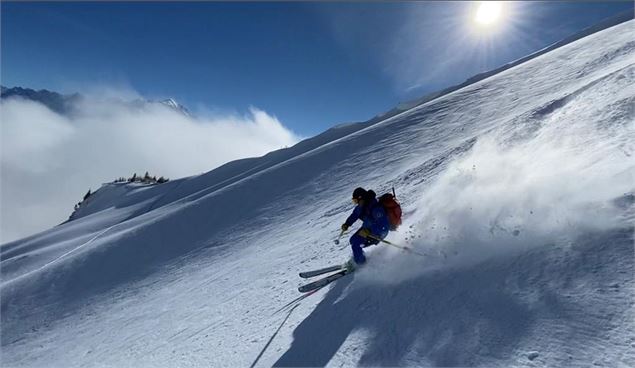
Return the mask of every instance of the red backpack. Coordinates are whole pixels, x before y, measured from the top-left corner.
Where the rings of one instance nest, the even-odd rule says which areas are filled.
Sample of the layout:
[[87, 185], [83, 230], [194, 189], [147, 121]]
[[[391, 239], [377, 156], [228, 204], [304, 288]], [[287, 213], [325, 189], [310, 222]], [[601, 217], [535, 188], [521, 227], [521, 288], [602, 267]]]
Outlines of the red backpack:
[[402, 212], [400, 204], [396, 199], [395, 195], [391, 193], [386, 193], [379, 198], [379, 202], [383, 207], [388, 217], [391, 232], [395, 230], [400, 226], [402, 222], [401, 218], [402, 216]]

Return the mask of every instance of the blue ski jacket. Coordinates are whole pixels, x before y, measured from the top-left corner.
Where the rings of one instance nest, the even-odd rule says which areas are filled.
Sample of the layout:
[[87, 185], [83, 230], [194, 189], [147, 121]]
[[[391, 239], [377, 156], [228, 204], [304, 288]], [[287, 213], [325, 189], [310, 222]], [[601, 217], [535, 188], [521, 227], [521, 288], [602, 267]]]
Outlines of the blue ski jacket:
[[345, 223], [349, 226], [352, 226], [358, 219], [363, 221], [362, 228], [367, 228], [373, 234], [383, 239], [388, 233], [389, 229], [389, 221], [386, 213], [382, 205], [378, 202], [376, 198], [367, 199], [363, 205], [358, 204], [354, 209], [351, 215], [347, 219]]

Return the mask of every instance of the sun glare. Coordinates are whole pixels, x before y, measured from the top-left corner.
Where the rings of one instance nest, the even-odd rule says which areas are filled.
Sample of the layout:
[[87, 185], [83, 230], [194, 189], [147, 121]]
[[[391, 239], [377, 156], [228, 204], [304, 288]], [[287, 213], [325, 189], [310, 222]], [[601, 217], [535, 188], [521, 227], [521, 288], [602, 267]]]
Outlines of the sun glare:
[[486, 26], [494, 24], [499, 20], [501, 16], [502, 6], [500, 2], [496, 1], [482, 1], [478, 6], [474, 19], [477, 24], [481, 25]]

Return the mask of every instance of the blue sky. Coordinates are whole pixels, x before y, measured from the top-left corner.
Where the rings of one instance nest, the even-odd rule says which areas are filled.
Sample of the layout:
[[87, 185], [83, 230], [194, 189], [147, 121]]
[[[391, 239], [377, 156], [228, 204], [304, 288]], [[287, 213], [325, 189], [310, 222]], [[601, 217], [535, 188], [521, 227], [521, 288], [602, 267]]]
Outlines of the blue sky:
[[366, 120], [395, 106], [398, 102], [412, 99], [460, 82], [481, 71], [488, 70], [542, 48], [616, 13], [633, 8], [632, 2], [573, 3], [565, 2], [516, 2], [506, 5], [498, 29], [475, 30], [471, 20], [474, 4], [469, 2], [335, 3], [218, 3], [214, 2], [176, 3], [98, 3], [25, 3], [1, 2], [2, 85], [42, 88], [68, 93], [102, 87], [131, 89], [149, 98], [173, 97], [195, 111], [246, 112], [252, 105], [275, 116], [286, 126], [305, 137], [316, 134], [338, 123]]

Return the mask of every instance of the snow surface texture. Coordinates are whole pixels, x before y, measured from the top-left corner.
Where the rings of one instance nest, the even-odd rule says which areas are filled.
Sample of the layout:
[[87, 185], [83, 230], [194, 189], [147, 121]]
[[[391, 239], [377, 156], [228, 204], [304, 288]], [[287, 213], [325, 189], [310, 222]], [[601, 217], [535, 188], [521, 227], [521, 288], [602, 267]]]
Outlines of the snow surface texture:
[[[633, 234], [635, 215], [635, 62], [634, 21], [629, 21], [572, 43], [479, 82], [318, 147], [302, 146], [275, 161], [239, 161], [208, 173], [151, 187], [117, 183], [100, 188], [72, 221], [32, 237], [2, 245], [2, 366], [251, 366], [352, 366], [635, 366], [635, 256]], [[394, 185], [405, 209], [405, 224], [387, 239], [430, 255], [422, 258], [384, 245], [368, 248], [369, 264], [305, 300], [290, 312], [275, 312], [297, 296], [298, 272], [343, 262], [351, 251], [332, 242], [352, 207], [349, 193], [359, 184], [383, 193]]]

